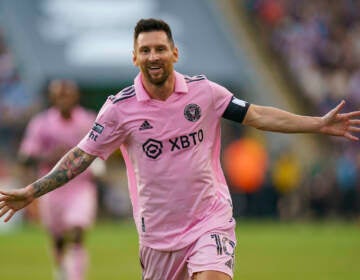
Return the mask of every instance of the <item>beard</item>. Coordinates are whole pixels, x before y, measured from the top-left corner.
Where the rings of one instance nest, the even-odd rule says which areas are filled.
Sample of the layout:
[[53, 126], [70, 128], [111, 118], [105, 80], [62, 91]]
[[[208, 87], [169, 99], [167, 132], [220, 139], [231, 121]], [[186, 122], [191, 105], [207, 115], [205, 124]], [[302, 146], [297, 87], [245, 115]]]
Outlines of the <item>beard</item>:
[[170, 76], [170, 71], [163, 65], [158, 67], [160, 67], [160, 73], [153, 75], [149, 69], [151, 67], [146, 67], [143, 71], [145, 78], [152, 84], [158, 86], [162, 86], [167, 81], [169, 76]]

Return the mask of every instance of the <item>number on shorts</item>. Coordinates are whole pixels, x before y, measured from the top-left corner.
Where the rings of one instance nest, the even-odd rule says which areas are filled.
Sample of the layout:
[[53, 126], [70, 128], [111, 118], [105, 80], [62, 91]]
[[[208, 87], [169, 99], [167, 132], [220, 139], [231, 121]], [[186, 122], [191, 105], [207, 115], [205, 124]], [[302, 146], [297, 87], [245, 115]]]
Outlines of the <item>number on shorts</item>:
[[217, 250], [217, 254], [220, 255], [224, 254], [230, 256], [234, 256], [235, 242], [234, 242], [228, 238], [229, 237], [223, 236], [221, 239], [219, 234], [211, 234], [211, 238], [215, 240]]

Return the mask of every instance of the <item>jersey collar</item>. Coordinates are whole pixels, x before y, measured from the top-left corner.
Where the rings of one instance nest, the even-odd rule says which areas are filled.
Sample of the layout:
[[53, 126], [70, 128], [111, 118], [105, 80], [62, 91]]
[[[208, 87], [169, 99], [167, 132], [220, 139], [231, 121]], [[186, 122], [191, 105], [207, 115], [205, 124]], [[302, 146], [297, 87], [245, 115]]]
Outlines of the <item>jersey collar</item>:
[[[135, 90], [138, 101], [144, 101], [149, 100], [151, 99], [149, 95], [146, 91], [142, 83], [142, 74], [140, 73], [135, 77], [134, 82]], [[178, 73], [179, 72], [174, 71], [175, 75], [175, 88], [174, 93], [186, 93], [188, 92], [188, 88], [185, 80], [182, 74]]]

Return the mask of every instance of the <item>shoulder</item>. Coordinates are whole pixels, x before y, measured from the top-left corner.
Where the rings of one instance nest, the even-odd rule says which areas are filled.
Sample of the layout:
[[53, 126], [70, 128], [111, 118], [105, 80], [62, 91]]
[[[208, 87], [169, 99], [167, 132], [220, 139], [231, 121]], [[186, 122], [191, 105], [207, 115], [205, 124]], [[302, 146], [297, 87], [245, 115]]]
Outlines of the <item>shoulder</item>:
[[201, 74], [200, 75], [190, 76], [184, 76], [189, 91], [197, 95], [199, 95], [199, 94], [205, 98], [209, 97], [207, 96], [212, 96], [214, 92], [214, 85], [213, 87], [214, 82], [208, 79], [205, 75]]
[[186, 75], [184, 75], [184, 79], [189, 90], [191, 91], [195, 90], [195, 92], [202, 91], [208, 92], [211, 86], [211, 82], [205, 75], [201, 74], [192, 76]]
[[43, 122], [49, 119], [53, 114], [53, 110], [54, 109], [50, 108], [43, 111], [39, 112], [32, 117], [30, 121], [30, 122], [34, 123], [38, 123]]
[[128, 106], [130, 101], [130, 103], [136, 101], [135, 92], [134, 84], [130, 86], [125, 88], [119, 92], [115, 95], [112, 95], [108, 96], [106, 101], [103, 105], [98, 114], [99, 115], [103, 117], [114, 118], [119, 115], [124, 115], [126, 110], [126, 108], [132, 107], [134, 106]]
[[49, 127], [49, 125], [53, 125], [51, 123], [51, 109], [48, 109], [37, 113], [28, 121], [27, 126], [26, 125], [28, 131], [38, 131], [44, 127]]
[[115, 95], [112, 95], [108, 97], [108, 102], [109, 100], [112, 104], [121, 103], [121, 101], [122, 101], [129, 99], [133, 99], [131, 98], [135, 97], [135, 87], [136, 86], [132, 85], [125, 88]]
[[96, 115], [96, 114], [93, 110], [80, 106], [76, 108], [76, 112], [81, 116], [87, 118], [93, 119]]

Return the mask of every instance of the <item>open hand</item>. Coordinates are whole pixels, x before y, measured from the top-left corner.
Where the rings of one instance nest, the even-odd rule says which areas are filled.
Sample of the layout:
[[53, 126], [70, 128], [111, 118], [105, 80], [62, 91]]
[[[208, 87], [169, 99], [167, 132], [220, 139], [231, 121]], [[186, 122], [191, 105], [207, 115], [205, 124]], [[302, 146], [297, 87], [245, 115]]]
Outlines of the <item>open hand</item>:
[[21, 209], [25, 207], [29, 204], [34, 200], [34, 196], [30, 195], [26, 188], [21, 188], [23, 189], [11, 190], [0, 190], [0, 218], [7, 214], [6, 218], [4, 219], [4, 223], [5, 222], [9, 221], [16, 212]]
[[360, 119], [357, 119], [357, 117], [360, 117], [360, 111], [355, 111], [347, 113], [339, 113], [344, 106], [346, 101], [342, 100], [337, 106], [322, 117], [324, 124], [320, 129], [321, 133], [327, 134], [335, 136], [341, 136], [346, 138], [350, 140], [357, 141], [360, 139], [352, 134], [360, 131]]

